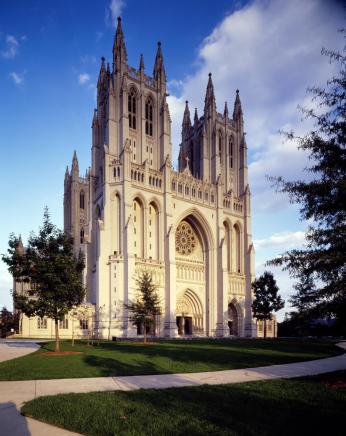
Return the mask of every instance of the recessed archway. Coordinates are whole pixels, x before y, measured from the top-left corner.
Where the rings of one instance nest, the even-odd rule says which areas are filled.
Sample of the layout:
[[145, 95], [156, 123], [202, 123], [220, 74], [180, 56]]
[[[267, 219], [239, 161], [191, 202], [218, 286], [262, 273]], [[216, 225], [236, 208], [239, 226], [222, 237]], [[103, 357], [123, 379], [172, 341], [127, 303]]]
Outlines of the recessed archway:
[[[213, 322], [211, 318], [212, 310], [212, 301], [210, 301], [213, 271], [211, 262], [213, 242], [211, 232], [208, 223], [198, 211], [193, 210], [181, 217], [175, 228], [175, 249], [177, 292], [184, 293], [186, 305], [189, 301], [190, 307], [195, 307], [195, 312], [191, 312], [187, 321], [184, 315], [184, 326], [182, 326], [182, 319], [177, 319], [179, 334], [210, 334], [211, 326]], [[182, 317], [182, 312], [177, 304], [176, 311], [177, 317]], [[192, 289], [197, 290], [199, 292], [192, 291]]]
[[236, 307], [234, 303], [229, 303], [228, 308], [228, 322], [229, 334], [233, 336], [239, 336], [239, 321], [238, 312]]
[[197, 335], [203, 333], [203, 307], [201, 302], [195, 292], [190, 289], [186, 289], [182, 296], [177, 302], [177, 319], [178, 335]]

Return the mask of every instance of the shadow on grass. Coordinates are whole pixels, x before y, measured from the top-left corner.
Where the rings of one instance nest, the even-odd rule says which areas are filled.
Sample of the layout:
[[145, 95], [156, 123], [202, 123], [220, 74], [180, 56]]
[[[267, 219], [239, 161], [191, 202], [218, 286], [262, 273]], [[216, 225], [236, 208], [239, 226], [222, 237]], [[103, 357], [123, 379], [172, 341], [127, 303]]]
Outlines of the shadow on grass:
[[[240, 385], [206, 386], [188, 388], [157, 390], [143, 390], [128, 392], [62, 395], [54, 397], [43, 397], [28, 403], [23, 408], [24, 412], [32, 414], [38, 418], [78, 432], [105, 436], [119, 434], [179, 435], [183, 434], [200, 435], [209, 434], [243, 436], [274, 435], [279, 434], [285, 436], [331, 434], [340, 436], [344, 434], [344, 412], [346, 404], [346, 394], [330, 390], [313, 381], [281, 381], [245, 383]], [[88, 415], [88, 421], [81, 418]]]
[[[83, 360], [86, 364], [97, 368], [100, 376], [122, 376], [145, 375], [162, 373], [162, 368], [154, 363], [142, 360], [137, 362], [133, 360], [133, 363], [121, 361], [114, 358], [110, 358], [93, 355], [83, 355]], [[169, 371], [164, 371], [165, 373], [169, 373]]]

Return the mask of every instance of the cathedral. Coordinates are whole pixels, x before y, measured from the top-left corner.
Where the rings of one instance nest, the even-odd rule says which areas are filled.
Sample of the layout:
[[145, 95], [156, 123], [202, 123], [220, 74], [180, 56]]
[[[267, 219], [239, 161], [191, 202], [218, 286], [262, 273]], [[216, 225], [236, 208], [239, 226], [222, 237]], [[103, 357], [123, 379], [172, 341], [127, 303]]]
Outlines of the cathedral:
[[194, 113], [192, 119], [187, 101], [182, 122], [182, 132], [177, 171], [172, 165], [171, 121], [167, 99], [167, 81], [161, 44], [158, 43], [152, 77], [147, 74], [142, 55], [137, 69], [128, 65], [126, 48], [122, 24], [119, 17], [114, 40], [111, 66], [102, 58], [97, 86], [97, 104], [92, 121], [91, 167], [83, 177], [80, 173], [76, 152], [73, 157], [71, 170], [66, 169], [64, 185], [64, 228], [74, 236], [76, 254], [80, 249], [85, 253], [86, 265], [84, 277], [88, 301], [96, 307], [96, 327], [99, 336], [108, 339], [115, 337], [138, 337], [142, 332], [130, 323], [125, 305], [137, 297], [136, 280], [142, 271], [151, 272], [162, 304], [162, 315], [156, 324], [154, 334], [160, 337], [201, 336], [223, 337], [228, 336], [252, 337], [257, 335], [256, 323], [252, 316], [252, 297], [251, 284], [254, 279], [254, 250], [251, 233], [250, 192], [248, 182], [247, 151], [240, 95], [236, 90], [233, 113], [229, 113], [226, 102], [222, 114], [217, 110], [211, 73], [207, 81], [203, 114]]

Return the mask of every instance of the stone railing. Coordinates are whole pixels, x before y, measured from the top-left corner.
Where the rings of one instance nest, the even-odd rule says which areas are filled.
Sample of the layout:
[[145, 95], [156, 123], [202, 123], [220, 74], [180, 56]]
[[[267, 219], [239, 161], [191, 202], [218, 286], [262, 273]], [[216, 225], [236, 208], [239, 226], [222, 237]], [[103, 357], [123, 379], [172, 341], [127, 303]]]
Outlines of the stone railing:
[[230, 273], [228, 274], [229, 280], [229, 293], [232, 294], [237, 294], [244, 295], [245, 293], [245, 277], [243, 274], [237, 273]]
[[182, 197], [196, 202], [214, 206], [216, 203], [216, 188], [214, 184], [195, 178], [191, 174], [188, 170], [184, 170], [184, 171], [180, 173], [172, 170], [171, 177], [171, 184], [172, 194], [178, 197]]

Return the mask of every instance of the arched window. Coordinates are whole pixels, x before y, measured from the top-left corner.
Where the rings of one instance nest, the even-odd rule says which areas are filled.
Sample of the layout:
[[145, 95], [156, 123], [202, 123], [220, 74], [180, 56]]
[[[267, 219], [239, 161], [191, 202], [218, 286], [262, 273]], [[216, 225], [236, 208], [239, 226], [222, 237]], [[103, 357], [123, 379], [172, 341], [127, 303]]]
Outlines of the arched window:
[[136, 129], [136, 95], [134, 90], [132, 89], [129, 94], [128, 97], [128, 111], [129, 123], [129, 127], [133, 129]]
[[144, 256], [144, 210], [142, 202], [137, 198], [133, 201], [133, 215], [134, 237], [134, 253], [136, 257], [143, 258]]
[[80, 192], [80, 209], [85, 209], [85, 195], [83, 190], [81, 191]]
[[234, 262], [235, 272], [240, 273], [241, 273], [241, 232], [239, 227], [236, 223], [233, 227], [234, 231], [234, 250], [235, 248], [234, 257]]
[[227, 271], [231, 272], [231, 234], [229, 225], [225, 220], [224, 225], [225, 238], [224, 240], [225, 246], [225, 250], [226, 262], [225, 262], [227, 269]]
[[230, 168], [233, 168], [233, 143], [232, 136], [229, 141], [229, 152], [230, 164]]
[[84, 242], [84, 229], [82, 228], [80, 232], [80, 243], [83, 244]]
[[145, 129], [146, 135], [151, 136], [153, 136], [153, 106], [152, 99], [150, 98], [148, 98], [145, 105]]
[[220, 165], [222, 165], [222, 134], [223, 133], [219, 132], [218, 145], [218, 150], [220, 162]]
[[148, 256], [153, 259], [158, 260], [159, 256], [159, 215], [157, 205], [152, 202], [149, 206], [148, 234]]

